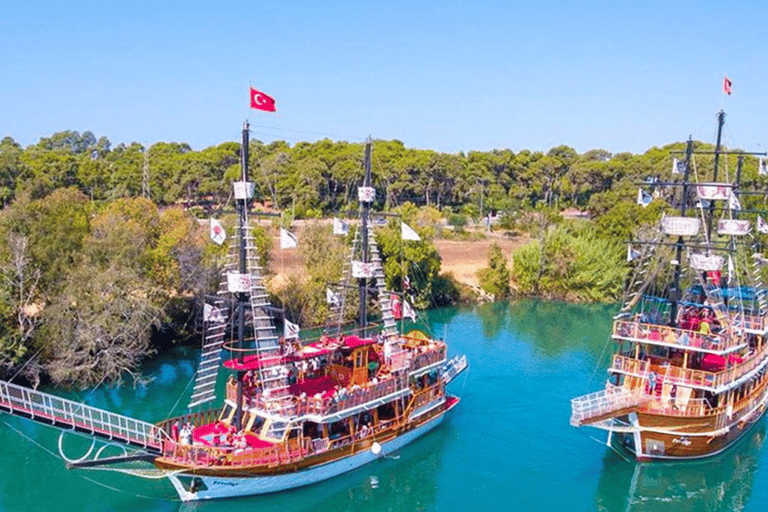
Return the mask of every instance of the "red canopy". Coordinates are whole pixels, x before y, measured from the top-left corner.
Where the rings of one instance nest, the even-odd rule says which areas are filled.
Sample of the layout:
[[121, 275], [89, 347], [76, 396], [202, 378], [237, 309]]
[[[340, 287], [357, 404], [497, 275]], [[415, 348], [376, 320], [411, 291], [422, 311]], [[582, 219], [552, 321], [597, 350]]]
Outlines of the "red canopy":
[[236, 359], [231, 359], [224, 362], [225, 367], [233, 370], [242, 371], [253, 370], [258, 369], [264, 366], [270, 366], [281, 363], [284, 359], [281, 357], [274, 357], [262, 359], [256, 354], [252, 354], [244, 357], [241, 362]]
[[373, 344], [377, 341], [373, 339], [364, 339], [353, 335], [351, 336], [347, 336], [344, 341], [344, 345], [350, 348], [354, 348], [360, 346], [369, 345]]

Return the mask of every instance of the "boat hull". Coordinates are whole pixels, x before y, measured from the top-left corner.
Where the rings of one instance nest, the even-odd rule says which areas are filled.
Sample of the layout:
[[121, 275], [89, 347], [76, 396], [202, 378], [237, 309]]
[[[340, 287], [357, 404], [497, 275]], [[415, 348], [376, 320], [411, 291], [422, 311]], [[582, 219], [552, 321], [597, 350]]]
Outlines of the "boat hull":
[[679, 419], [675, 418], [677, 424], [668, 423], [670, 418], [640, 414], [635, 417], [627, 417], [629, 423], [635, 422], [638, 428], [635, 432], [610, 432], [608, 440], [608, 445], [618, 446], [629, 451], [639, 461], [664, 460], [688, 460], [699, 459], [716, 455], [726, 450], [735, 443], [761, 419], [765, 411], [768, 394], [765, 394], [759, 403], [748, 416], [731, 424], [715, 433], [708, 434], [706, 430], [712, 430], [712, 426], [705, 423], [697, 424], [694, 420], [686, 425], [678, 424]]
[[[323, 481], [361, 467], [399, 449], [438, 426], [452, 407], [429, 419], [420, 425], [390, 440], [381, 443], [381, 450], [377, 455], [371, 450], [365, 450], [352, 455], [303, 470], [287, 473], [259, 476], [235, 477], [200, 475], [194, 475], [183, 473], [168, 475], [169, 479], [178, 493], [182, 501], [189, 501], [248, 496], [277, 492]], [[190, 482], [195, 482], [197, 488], [195, 492], [190, 491]]]

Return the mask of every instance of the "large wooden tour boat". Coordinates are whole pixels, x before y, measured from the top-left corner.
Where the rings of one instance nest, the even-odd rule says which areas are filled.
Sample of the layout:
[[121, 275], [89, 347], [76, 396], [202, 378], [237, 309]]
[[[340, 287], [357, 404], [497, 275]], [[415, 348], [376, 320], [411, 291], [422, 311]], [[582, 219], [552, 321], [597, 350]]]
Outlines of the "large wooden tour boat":
[[[655, 178], [645, 184], [658, 196], [670, 198], [679, 211], [662, 217], [658, 230], [632, 242], [627, 254], [633, 265], [621, 310], [614, 320], [612, 337], [615, 348], [605, 389], [572, 400], [571, 425], [590, 426], [608, 430], [608, 445], [618, 445], [630, 451], [638, 460], [702, 458], [721, 452], [734, 443], [763, 415], [768, 397], [768, 344], [765, 337], [768, 333], [766, 291], [762, 283], [763, 259], [753, 228], [762, 233], [768, 232], [762, 218], [740, 204], [749, 195], [738, 187], [746, 161], [757, 162], [762, 174], [764, 153], [728, 152], [721, 148], [721, 136], [725, 115], [720, 111], [716, 149], [697, 163], [692, 139], [688, 141], [684, 159], [673, 164], [682, 179], [665, 182]], [[722, 169], [721, 155], [736, 155], [737, 169]], [[711, 167], [702, 161], [714, 155]], [[638, 201], [647, 193], [641, 189]]]

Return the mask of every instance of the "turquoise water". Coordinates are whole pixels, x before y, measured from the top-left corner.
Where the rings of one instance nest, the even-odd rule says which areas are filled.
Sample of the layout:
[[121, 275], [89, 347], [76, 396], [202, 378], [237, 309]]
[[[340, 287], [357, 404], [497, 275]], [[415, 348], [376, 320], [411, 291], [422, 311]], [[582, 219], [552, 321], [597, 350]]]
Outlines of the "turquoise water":
[[[463, 398], [446, 423], [389, 458], [323, 483], [274, 495], [203, 503], [181, 504], [167, 480], [147, 480], [102, 471], [67, 470], [58, 456], [58, 430], [0, 414], [0, 511], [43, 510], [93, 510], [222, 511], [236, 509], [266, 511], [471, 511], [500, 510], [545, 511], [700, 511], [765, 510], [768, 505], [768, 457], [765, 418], [738, 444], [720, 456], [697, 463], [636, 464], [605, 447], [603, 431], [569, 427], [570, 398], [602, 387], [611, 346], [606, 347], [613, 308], [534, 301], [524, 301], [462, 309], [447, 309], [430, 312], [431, 327], [436, 335], [448, 338], [451, 353], [467, 353], [471, 369], [451, 384], [451, 391]], [[145, 386], [100, 389], [68, 396], [134, 417], [155, 421], [165, 418], [182, 409], [189, 395], [183, 393], [194, 373], [196, 350], [180, 349], [160, 357], [146, 370], [153, 380]], [[71, 458], [80, 457], [91, 444], [71, 435], [64, 437], [64, 453]]]

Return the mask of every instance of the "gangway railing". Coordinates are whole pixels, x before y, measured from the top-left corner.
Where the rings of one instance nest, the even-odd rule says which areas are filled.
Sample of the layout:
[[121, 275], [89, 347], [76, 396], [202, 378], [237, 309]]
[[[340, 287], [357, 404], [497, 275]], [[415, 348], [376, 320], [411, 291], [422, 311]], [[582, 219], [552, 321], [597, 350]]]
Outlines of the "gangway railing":
[[453, 380], [468, 367], [466, 355], [457, 355], [450, 359], [445, 365], [445, 370], [441, 377], [446, 384]]
[[162, 449], [163, 441], [170, 439], [167, 433], [156, 425], [69, 400], [4, 381], [0, 381], [0, 411], [6, 410], [11, 414], [23, 417], [59, 428], [73, 430], [112, 441], [143, 448], [159, 453]]
[[650, 399], [642, 388], [628, 390], [608, 383], [606, 389], [576, 398], [571, 400], [572, 411], [570, 420], [570, 424], [577, 427], [603, 418], [607, 418], [613, 415], [639, 406]]

